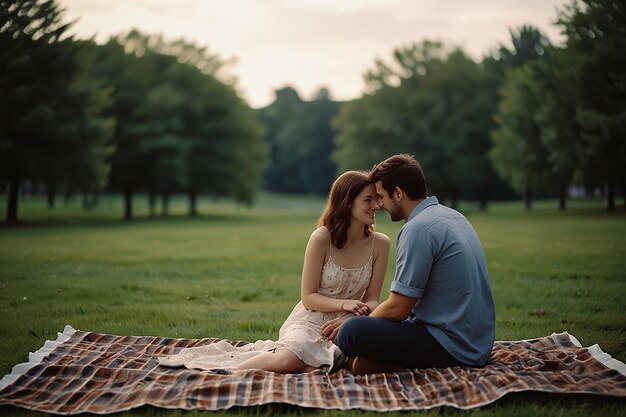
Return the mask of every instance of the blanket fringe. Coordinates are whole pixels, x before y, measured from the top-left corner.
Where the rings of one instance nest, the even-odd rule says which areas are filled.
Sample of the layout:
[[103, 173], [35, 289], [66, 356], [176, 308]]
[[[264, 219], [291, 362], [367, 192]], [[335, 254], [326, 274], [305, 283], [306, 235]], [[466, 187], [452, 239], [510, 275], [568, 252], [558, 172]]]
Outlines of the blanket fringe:
[[[593, 357], [608, 368], [613, 369], [619, 372], [626, 377], [626, 364], [614, 358], [609, 354], [603, 351], [597, 343], [591, 346], [586, 348]], [[566, 335], [574, 345], [580, 348], [584, 348], [584, 347], [577, 338], [567, 332], [557, 333], [555, 332], [550, 335], [551, 338], [555, 336]], [[535, 338], [528, 339], [523, 339], [520, 341], [529, 341], [537, 339]], [[509, 342], [516, 342], [514, 341], [496, 341], [496, 343]]]
[[[614, 358], [609, 354], [602, 351], [602, 350], [598, 344], [595, 344], [591, 346], [586, 348], [591, 355], [605, 366], [611, 369], [613, 369], [619, 372], [626, 377], [626, 364]], [[566, 332], [565, 333], [570, 339], [573, 344], [578, 347], [583, 347], [581, 343], [572, 335]], [[557, 333], [553, 333], [552, 336], [553, 336]]]
[[18, 378], [43, 361], [45, 357], [49, 355], [55, 348], [69, 339], [76, 331], [72, 326], [66, 324], [63, 333], [57, 333], [57, 339], [53, 341], [51, 340], [47, 340], [42, 347], [35, 352], [29, 353], [29, 358], [28, 362], [15, 365], [10, 373], [4, 376], [0, 381], [0, 392], [7, 386], [15, 382]]

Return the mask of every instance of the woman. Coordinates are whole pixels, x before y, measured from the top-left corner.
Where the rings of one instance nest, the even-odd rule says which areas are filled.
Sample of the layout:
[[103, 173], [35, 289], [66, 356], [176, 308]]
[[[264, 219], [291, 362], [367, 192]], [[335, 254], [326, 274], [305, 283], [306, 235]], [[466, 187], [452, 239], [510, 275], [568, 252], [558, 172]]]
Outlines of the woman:
[[386, 269], [390, 243], [388, 237], [374, 231], [375, 214], [378, 209], [376, 191], [363, 172], [349, 171], [338, 177], [331, 188], [326, 207], [321, 216], [316, 230], [312, 233], [306, 248], [301, 286], [301, 300], [295, 307], [279, 331], [279, 341], [260, 341], [237, 348], [224, 341], [201, 347], [184, 349], [179, 354], [161, 359], [161, 365], [204, 369], [225, 368], [238, 370], [259, 369], [283, 373], [307, 372], [320, 368], [327, 370], [340, 368], [347, 359], [333, 342], [339, 327], [347, 318], [357, 315], [367, 315], [377, 306]]

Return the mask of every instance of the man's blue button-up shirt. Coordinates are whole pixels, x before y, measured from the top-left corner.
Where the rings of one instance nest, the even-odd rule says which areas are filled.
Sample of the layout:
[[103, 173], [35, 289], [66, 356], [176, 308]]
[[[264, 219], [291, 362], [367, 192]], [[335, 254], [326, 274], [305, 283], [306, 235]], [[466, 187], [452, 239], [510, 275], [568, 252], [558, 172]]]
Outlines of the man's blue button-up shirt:
[[495, 309], [483, 250], [476, 232], [466, 218], [459, 212], [439, 204], [435, 196], [426, 199], [416, 206], [398, 235], [396, 245], [396, 272], [390, 291], [418, 299], [408, 320], [423, 322], [431, 333], [447, 351], [460, 361], [468, 365], [483, 366], [489, 359], [495, 336]]

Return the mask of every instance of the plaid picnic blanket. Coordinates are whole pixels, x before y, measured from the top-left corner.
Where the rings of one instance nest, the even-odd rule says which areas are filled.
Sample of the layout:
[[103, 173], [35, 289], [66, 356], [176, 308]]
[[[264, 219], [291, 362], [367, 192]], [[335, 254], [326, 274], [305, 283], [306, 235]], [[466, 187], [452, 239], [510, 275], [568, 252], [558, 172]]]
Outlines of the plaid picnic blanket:
[[[167, 408], [221, 410], [233, 407], [280, 403], [327, 409], [356, 409], [382, 411], [401, 410], [422, 410], [445, 405], [463, 409], [478, 407], [492, 402], [508, 393], [523, 391], [539, 391], [557, 393], [581, 393], [626, 397], [626, 365], [603, 353], [597, 345], [583, 349], [575, 338], [565, 333], [529, 340], [509, 342], [496, 342], [489, 364], [483, 368], [457, 367], [450, 368], [409, 370], [402, 372], [356, 376], [345, 370], [330, 374], [321, 370], [303, 374], [279, 374], [257, 370], [232, 372], [222, 370], [204, 371], [158, 366], [158, 357], [175, 353], [183, 348], [215, 343], [218, 339], [177, 339], [161, 337], [116, 336], [75, 330], [68, 325], [55, 341], [47, 341], [41, 349], [30, 356], [29, 362], [15, 366], [12, 372], [0, 381], [0, 405], [10, 405], [59, 414], [73, 414], [87, 412], [102, 414], [122, 411], [145, 405]], [[240, 346], [246, 342], [230, 342]]]

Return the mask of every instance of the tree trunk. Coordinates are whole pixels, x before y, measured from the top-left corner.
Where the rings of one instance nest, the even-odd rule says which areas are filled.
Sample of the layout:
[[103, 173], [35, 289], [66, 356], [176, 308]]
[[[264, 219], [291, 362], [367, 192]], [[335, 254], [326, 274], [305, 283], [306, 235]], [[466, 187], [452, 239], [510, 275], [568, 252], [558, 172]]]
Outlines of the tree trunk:
[[489, 192], [489, 188], [488, 186], [484, 186], [480, 188], [479, 201], [479, 209], [482, 213], [487, 211], [488, 203]]
[[149, 206], [149, 213], [150, 217], [155, 217], [156, 215], [157, 200], [157, 196], [156, 193], [151, 192], [148, 194]]
[[163, 193], [162, 196], [162, 216], [168, 216], [169, 214], [169, 193]]
[[529, 187], [528, 187], [524, 189], [523, 194], [524, 209], [527, 210], [531, 210], [532, 208], [532, 199], [531, 192]]
[[566, 210], [566, 209], [567, 187], [564, 181], [561, 181], [559, 185], [559, 210]]
[[7, 202], [7, 212], [6, 223], [10, 225], [14, 225], [17, 223], [18, 217], [17, 215], [19, 188], [20, 183], [19, 178], [16, 174], [10, 181], [9, 186], [9, 194]]
[[129, 191], [124, 192], [125, 210], [124, 219], [127, 220], [131, 220], [132, 218], [132, 197], [133, 193]]
[[622, 179], [622, 195], [624, 202], [624, 210], [626, 210], [626, 177], [625, 175]]
[[56, 192], [56, 186], [53, 182], [46, 187], [47, 199], [48, 209], [54, 209], [55, 204]]
[[454, 188], [454, 189], [451, 190], [450, 196], [451, 208], [457, 210], [459, 205], [459, 195], [458, 190]]
[[197, 214], [197, 193], [194, 189], [189, 192], [189, 216], [196, 216]]
[[98, 193], [99, 192], [96, 191], [92, 192], [84, 192], [83, 195], [83, 209], [86, 210], [90, 210], [96, 207], [98, 203]]
[[613, 173], [611, 168], [609, 168], [607, 180], [607, 208], [608, 211], [613, 212], [615, 211], [615, 183]]

